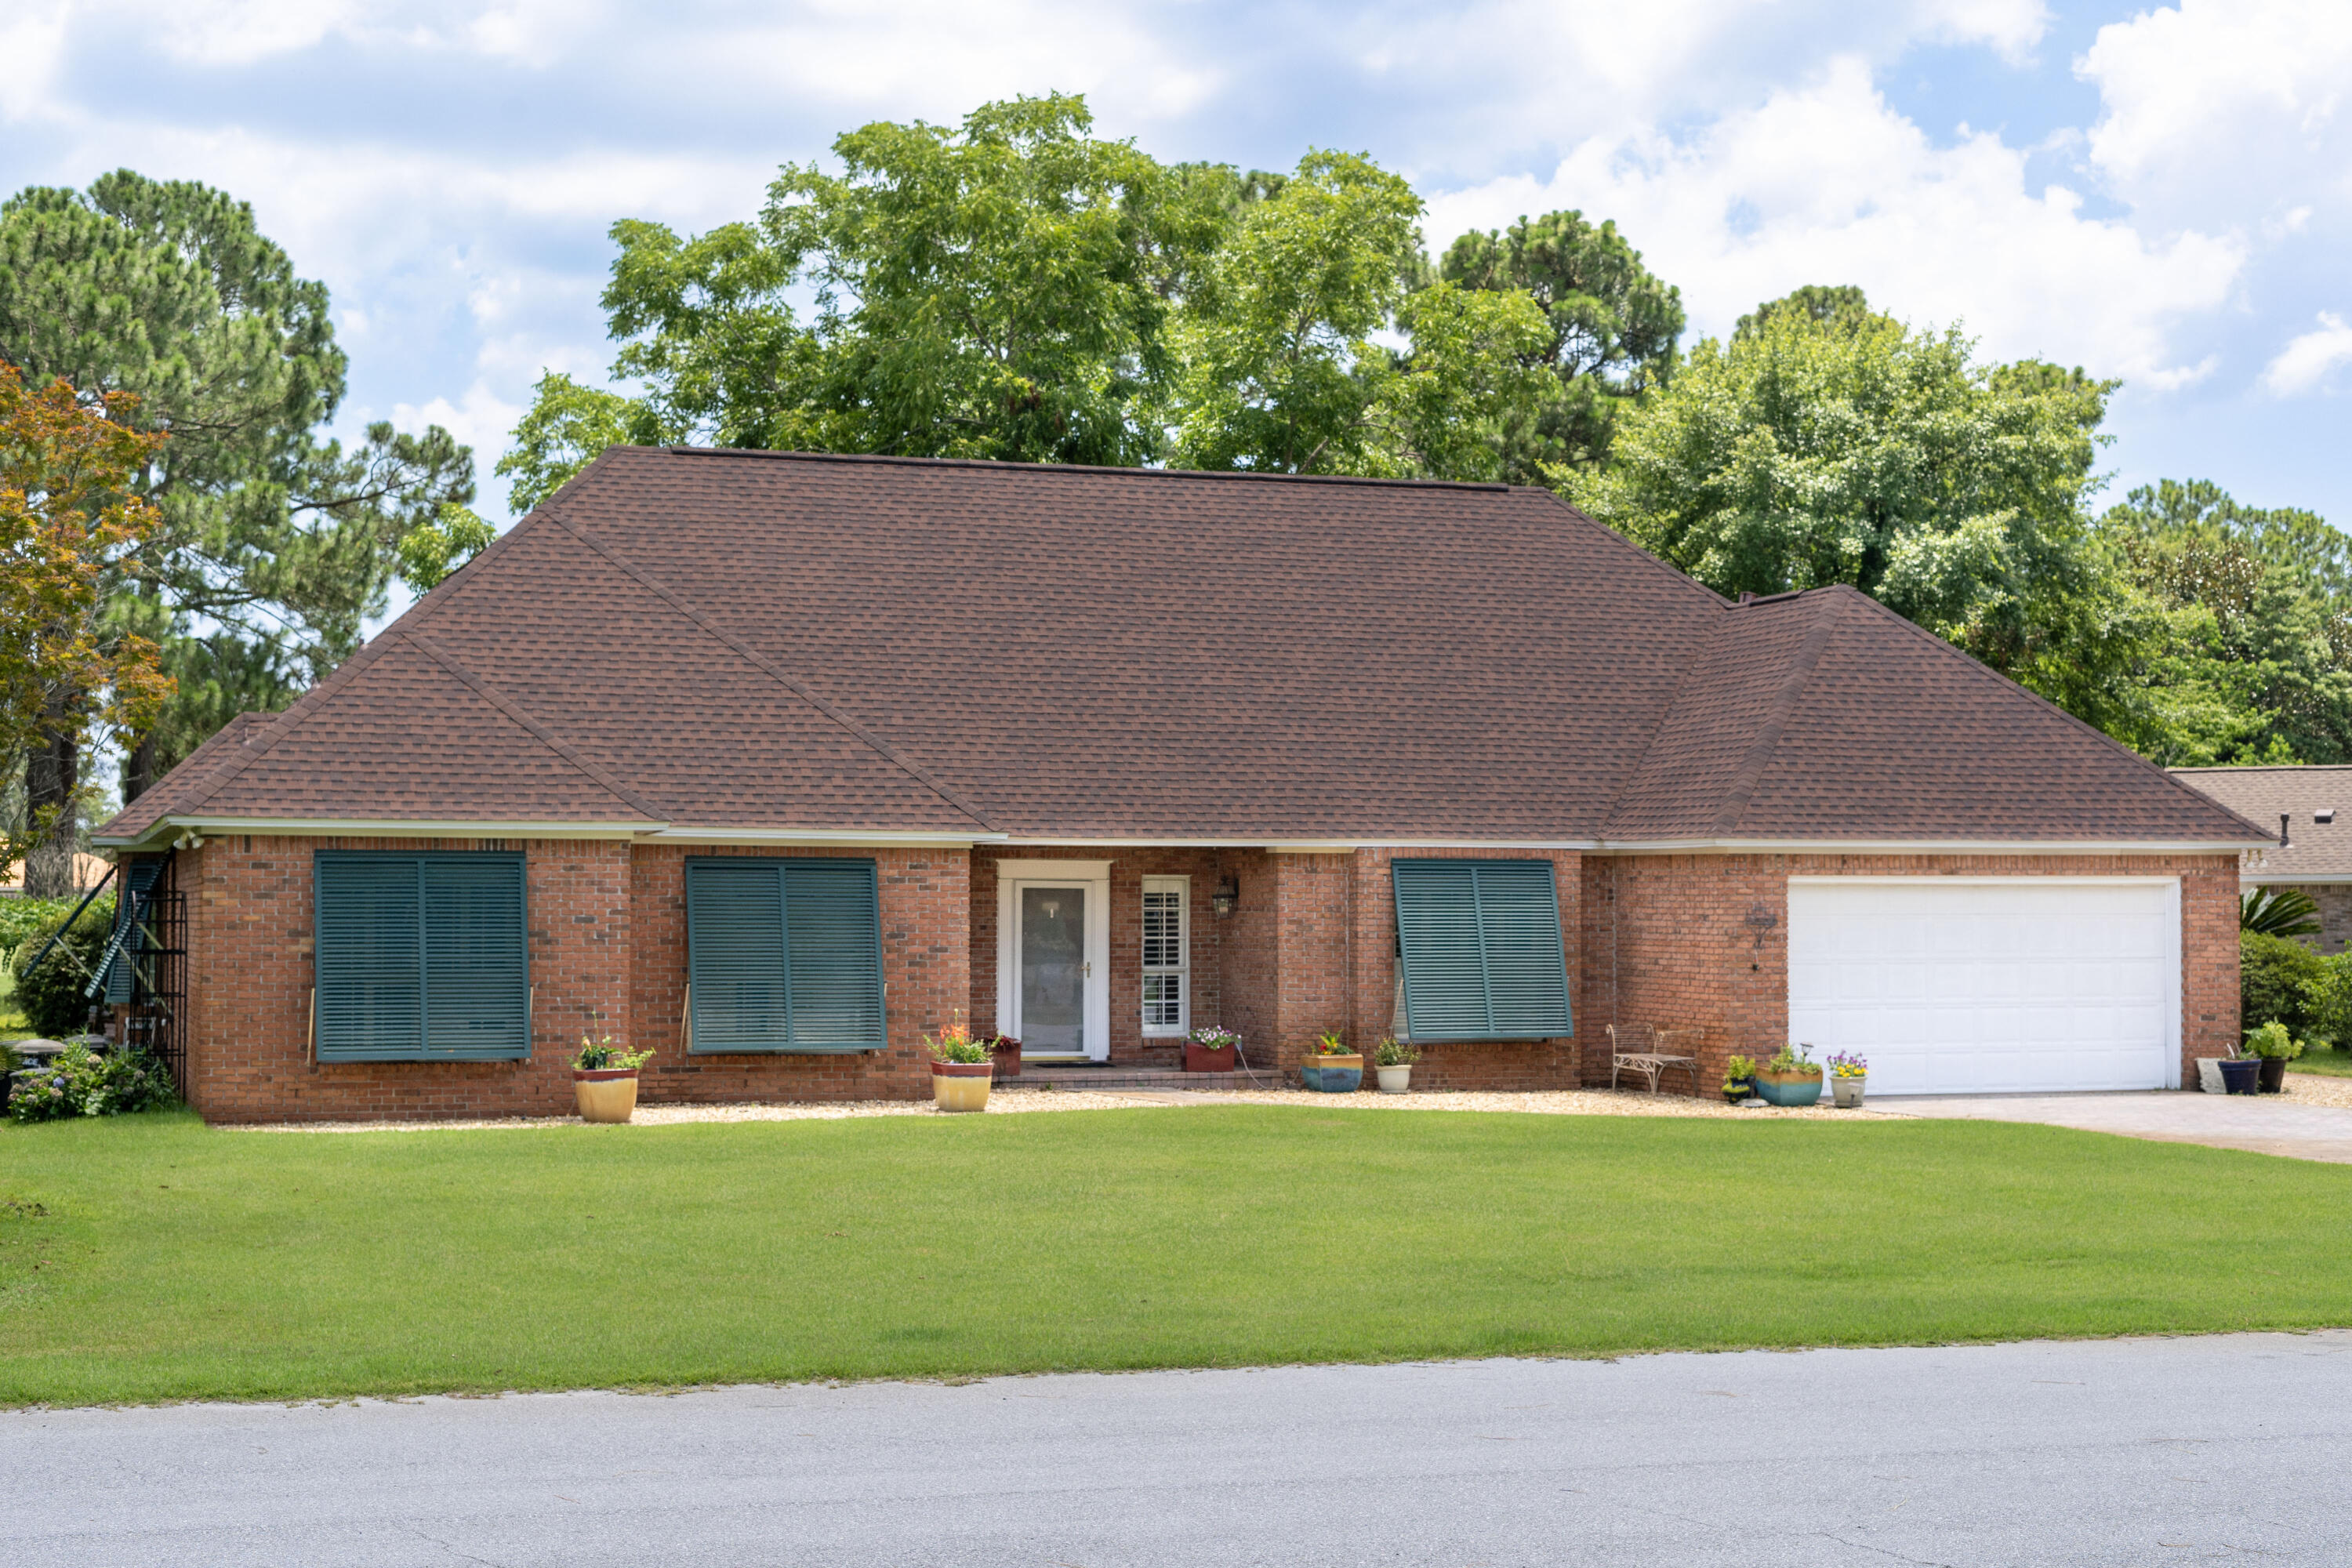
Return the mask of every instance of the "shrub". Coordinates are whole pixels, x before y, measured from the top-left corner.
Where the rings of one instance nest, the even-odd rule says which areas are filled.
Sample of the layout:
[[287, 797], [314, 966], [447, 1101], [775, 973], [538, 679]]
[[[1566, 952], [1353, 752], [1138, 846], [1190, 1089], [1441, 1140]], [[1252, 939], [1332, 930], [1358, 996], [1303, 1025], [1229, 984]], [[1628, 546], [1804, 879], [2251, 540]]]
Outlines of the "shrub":
[[2296, 941], [2246, 931], [2241, 934], [2241, 1031], [2251, 1031], [2273, 1019], [2284, 1024], [2295, 1037], [2327, 1031], [2315, 1028], [2312, 1015], [2314, 999], [2325, 1002], [2330, 973], [2329, 963]]
[[2305, 994], [2310, 1043], [2320, 1047], [2332, 1044], [2340, 1048], [2352, 1047], [2352, 950], [2322, 960], [2323, 971], [2315, 981], [2306, 985]]
[[1389, 1067], [1410, 1066], [1418, 1062], [1421, 1054], [1417, 1047], [1407, 1042], [1402, 1042], [1391, 1037], [1383, 1037], [1375, 1047], [1375, 1067]]
[[78, 1044], [62, 1050], [49, 1066], [17, 1071], [7, 1105], [9, 1119], [21, 1122], [133, 1112], [173, 1105], [178, 1101], [169, 1074], [151, 1058], [137, 1052], [96, 1056]]
[[26, 977], [23, 969], [43, 952], [50, 933], [70, 910], [70, 904], [59, 904], [54, 915], [18, 944], [11, 963], [16, 980], [16, 1004], [35, 1033], [55, 1038], [82, 1032], [93, 1003], [82, 994], [111, 936], [114, 905], [111, 897], [94, 900], [37, 970]]
[[2287, 1026], [2273, 1019], [2249, 1032], [2246, 1037], [2246, 1054], [2259, 1058], [2293, 1060], [2305, 1053], [2305, 1043], [2291, 1037]]

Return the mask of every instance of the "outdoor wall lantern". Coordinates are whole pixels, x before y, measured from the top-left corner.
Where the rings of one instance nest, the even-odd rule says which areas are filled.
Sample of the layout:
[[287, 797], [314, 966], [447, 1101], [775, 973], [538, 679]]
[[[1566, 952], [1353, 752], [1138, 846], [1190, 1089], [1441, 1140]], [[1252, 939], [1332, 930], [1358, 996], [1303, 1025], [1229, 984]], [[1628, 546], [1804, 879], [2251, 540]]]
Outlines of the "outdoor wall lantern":
[[1213, 910], [1218, 917], [1229, 916], [1238, 905], [1238, 878], [1229, 874], [1223, 878], [1212, 898]]

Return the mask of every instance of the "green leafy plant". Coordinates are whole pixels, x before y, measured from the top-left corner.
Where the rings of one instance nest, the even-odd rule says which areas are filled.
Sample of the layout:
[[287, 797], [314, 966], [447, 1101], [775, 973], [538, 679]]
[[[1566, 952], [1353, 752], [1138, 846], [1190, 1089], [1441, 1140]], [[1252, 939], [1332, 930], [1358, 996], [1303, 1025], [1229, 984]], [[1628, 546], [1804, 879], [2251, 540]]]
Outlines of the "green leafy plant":
[[1794, 1074], [1819, 1073], [1820, 1066], [1809, 1056], [1809, 1047], [1801, 1043], [1792, 1043], [1783, 1046], [1768, 1063], [1767, 1070], [1778, 1074]]
[[2323, 928], [2313, 899], [2297, 888], [2255, 888], [2242, 896], [2240, 908], [2242, 932], [2255, 932], [2273, 937], [2288, 938], [2318, 934]]
[[60, 1038], [82, 1032], [89, 1021], [92, 1001], [84, 994], [111, 937], [115, 901], [110, 896], [94, 900], [30, 975], [24, 971], [38, 956], [73, 906], [60, 902], [55, 916], [18, 944], [11, 967], [16, 976], [15, 1003], [37, 1035]]
[[1752, 1057], [1735, 1054], [1728, 1058], [1726, 1069], [1727, 1088], [1733, 1083], [1753, 1079], [1757, 1071], [1757, 1063]]
[[595, 1040], [584, 1035], [573, 1063], [575, 1068], [581, 1070], [636, 1070], [656, 1055], [654, 1050], [632, 1051], [616, 1046], [609, 1034]]
[[2271, 1020], [2281, 1021], [2297, 1038], [2321, 1036], [2338, 1038], [2330, 1015], [2344, 1013], [2347, 997], [2335, 989], [2341, 983], [2336, 967], [2300, 942], [2257, 931], [2241, 931], [2241, 1031], [2250, 1031]]
[[135, 1112], [175, 1105], [178, 1099], [168, 1072], [153, 1058], [139, 1051], [95, 1055], [80, 1044], [68, 1045], [47, 1066], [23, 1069], [16, 1073], [8, 1105], [9, 1119], [23, 1122]]
[[2246, 1054], [2259, 1058], [2292, 1060], [2303, 1055], [2305, 1048], [2305, 1042], [2293, 1038], [2287, 1026], [2276, 1019], [2246, 1032]]
[[1333, 1027], [1319, 1034], [1316, 1040], [1316, 1053], [1321, 1055], [1340, 1055], [1350, 1054], [1346, 1046], [1340, 1030]]
[[1239, 1037], [1236, 1033], [1218, 1026], [1211, 1026], [1193, 1029], [1187, 1037], [1191, 1043], [1205, 1050], [1214, 1051], [1238, 1047]]
[[986, 1063], [992, 1060], [992, 1041], [975, 1037], [960, 1018], [947, 1026], [937, 1037], [926, 1035], [922, 1038], [922, 1044], [932, 1058], [944, 1063], [969, 1065]]
[[1400, 1041], [1391, 1037], [1383, 1037], [1375, 1047], [1375, 1066], [1380, 1067], [1412, 1066], [1422, 1058], [1418, 1048], [1408, 1042]]

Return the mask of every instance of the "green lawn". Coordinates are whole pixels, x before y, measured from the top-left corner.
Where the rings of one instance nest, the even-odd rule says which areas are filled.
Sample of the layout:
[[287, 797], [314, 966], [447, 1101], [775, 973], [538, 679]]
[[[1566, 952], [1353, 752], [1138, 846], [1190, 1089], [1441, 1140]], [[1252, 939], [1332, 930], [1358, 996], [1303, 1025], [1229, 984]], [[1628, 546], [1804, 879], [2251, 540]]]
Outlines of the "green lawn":
[[2290, 1066], [2289, 1072], [2305, 1072], [2332, 1077], [2352, 1077], [2352, 1054], [2331, 1047], [2307, 1050], [2304, 1056], [2295, 1059]]
[[2352, 1168], [2021, 1125], [1934, 1121], [1857, 1124], [1236, 1108], [467, 1132], [289, 1135], [208, 1130], [184, 1114], [0, 1129], [0, 1403], [262, 1397], [1730, 1347], [1930, 1342], [2352, 1324]]

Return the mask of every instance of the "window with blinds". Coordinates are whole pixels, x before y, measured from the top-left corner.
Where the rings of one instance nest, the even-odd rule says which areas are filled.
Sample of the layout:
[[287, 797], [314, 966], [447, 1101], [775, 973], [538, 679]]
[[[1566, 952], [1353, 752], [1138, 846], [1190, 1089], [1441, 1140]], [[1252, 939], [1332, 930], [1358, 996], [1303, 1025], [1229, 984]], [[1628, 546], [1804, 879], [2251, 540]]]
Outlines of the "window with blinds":
[[315, 1053], [320, 1061], [520, 1059], [530, 1055], [530, 1006], [524, 857], [518, 853], [320, 851], [314, 856]]
[[845, 1053], [885, 1048], [885, 1020], [877, 866], [870, 858], [691, 858], [686, 863], [689, 997], [688, 1050], [692, 1053]]
[[1391, 864], [1405, 1024], [1410, 1038], [1425, 1042], [1536, 1039], [1572, 1035], [1564, 943], [1553, 864], [1548, 860], [1399, 859]]
[[1148, 877], [1142, 879], [1141, 943], [1142, 954], [1142, 1032], [1148, 1036], [1183, 1036], [1189, 1031], [1189, 934], [1188, 926], [1189, 879], [1182, 877]]

